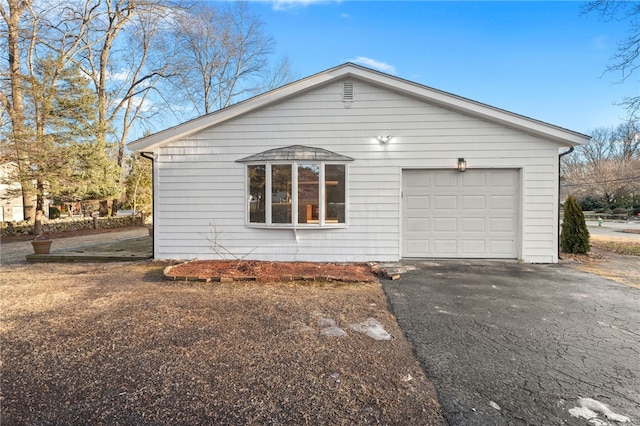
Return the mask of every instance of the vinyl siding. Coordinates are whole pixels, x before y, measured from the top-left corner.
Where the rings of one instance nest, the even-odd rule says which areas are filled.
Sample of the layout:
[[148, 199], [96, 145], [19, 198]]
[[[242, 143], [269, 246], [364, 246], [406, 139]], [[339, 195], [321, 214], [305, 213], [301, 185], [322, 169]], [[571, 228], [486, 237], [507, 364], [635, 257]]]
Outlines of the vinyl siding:
[[[335, 82], [205, 130], [195, 135], [159, 148], [156, 152], [155, 221], [155, 254], [157, 258], [190, 259], [219, 258], [207, 240], [216, 229], [218, 243], [238, 257], [253, 259], [335, 261], [395, 261], [401, 257], [401, 194], [403, 169], [448, 169], [456, 167], [458, 157], [465, 157], [469, 168], [499, 168], [522, 169], [519, 258], [529, 262], [557, 262], [557, 169], [558, 145], [512, 129], [445, 109], [355, 80], [354, 85], [355, 100], [348, 109], [342, 103], [342, 81]], [[263, 229], [246, 225], [246, 165], [235, 161], [269, 149], [291, 145], [303, 145], [323, 148], [356, 159], [347, 166], [348, 206], [346, 227], [337, 229]], [[394, 138], [386, 145], [379, 144], [374, 137], [379, 135], [390, 135]]]

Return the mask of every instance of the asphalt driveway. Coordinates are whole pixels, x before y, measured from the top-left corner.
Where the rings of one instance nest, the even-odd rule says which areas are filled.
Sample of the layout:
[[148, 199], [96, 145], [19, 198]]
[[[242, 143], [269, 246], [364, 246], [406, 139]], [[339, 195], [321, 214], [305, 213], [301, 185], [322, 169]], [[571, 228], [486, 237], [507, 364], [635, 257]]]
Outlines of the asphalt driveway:
[[403, 274], [400, 280], [383, 282], [383, 287], [401, 327], [414, 346], [421, 364], [436, 386], [441, 404], [451, 425], [636, 425], [640, 425], [640, 290], [618, 284], [598, 276], [580, 272], [563, 265], [530, 265], [503, 262], [473, 261], [416, 262], [405, 264], [416, 269]]

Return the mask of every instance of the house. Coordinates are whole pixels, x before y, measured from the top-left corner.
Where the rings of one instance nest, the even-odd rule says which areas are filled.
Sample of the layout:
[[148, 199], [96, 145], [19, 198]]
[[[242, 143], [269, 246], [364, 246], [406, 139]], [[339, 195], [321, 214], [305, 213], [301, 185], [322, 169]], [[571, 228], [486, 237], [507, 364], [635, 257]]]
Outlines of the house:
[[213, 259], [221, 257], [284, 261], [396, 261], [402, 258], [483, 258], [516, 259], [533, 263], [552, 263], [558, 260], [559, 155], [572, 147], [590, 141], [588, 136], [353, 64], [348, 63], [130, 143], [128, 147], [154, 159], [154, 252], [156, 259]]
[[18, 166], [15, 162], [9, 161], [0, 164], [0, 221], [5, 222], [20, 221], [24, 220], [24, 212], [21, 186], [17, 179], [17, 170]]

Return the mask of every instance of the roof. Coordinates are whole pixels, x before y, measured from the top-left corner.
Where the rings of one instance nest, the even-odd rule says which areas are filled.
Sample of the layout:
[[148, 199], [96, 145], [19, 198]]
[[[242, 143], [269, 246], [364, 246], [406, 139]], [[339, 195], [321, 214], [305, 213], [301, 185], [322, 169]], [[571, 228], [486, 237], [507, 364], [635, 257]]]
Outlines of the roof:
[[352, 161], [355, 159], [325, 149], [313, 147], [309, 147], [298, 145], [294, 145], [286, 147], [273, 149], [269, 150], [237, 160], [237, 162], [275, 161]]
[[586, 143], [590, 140], [589, 136], [557, 126], [432, 88], [351, 63], [347, 63], [289, 84], [209, 114], [194, 119], [129, 143], [128, 148], [137, 151], [151, 151], [159, 146], [188, 137], [205, 129], [284, 100], [320, 86], [348, 77], [391, 90], [404, 95], [468, 115], [507, 126], [557, 143], [561, 146], [574, 146]]

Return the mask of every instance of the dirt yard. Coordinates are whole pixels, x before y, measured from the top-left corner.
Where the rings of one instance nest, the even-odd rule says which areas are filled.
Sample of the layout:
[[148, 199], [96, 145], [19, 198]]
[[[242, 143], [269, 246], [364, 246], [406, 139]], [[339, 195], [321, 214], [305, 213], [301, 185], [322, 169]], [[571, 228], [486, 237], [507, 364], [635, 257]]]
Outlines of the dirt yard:
[[640, 240], [637, 238], [626, 237], [623, 232], [621, 235], [616, 237], [599, 235], [591, 235], [590, 241], [592, 246], [589, 255], [574, 255], [562, 254], [563, 262], [576, 269], [599, 275], [617, 282], [640, 289], [640, 256], [622, 255], [614, 251], [626, 251], [616, 249], [617, 246], [628, 248], [630, 246], [635, 247], [637, 252], [640, 245]]
[[3, 267], [0, 283], [2, 358], [2, 425], [45, 424], [323, 424], [348, 425], [360, 424], [443, 425], [444, 421], [431, 383], [427, 380], [389, 309], [379, 282], [355, 284], [332, 282], [287, 282], [278, 284], [259, 282], [203, 283], [162, 281], [161, 276], [165, 264], [148, 262], [101, 264], [36, 264]]

